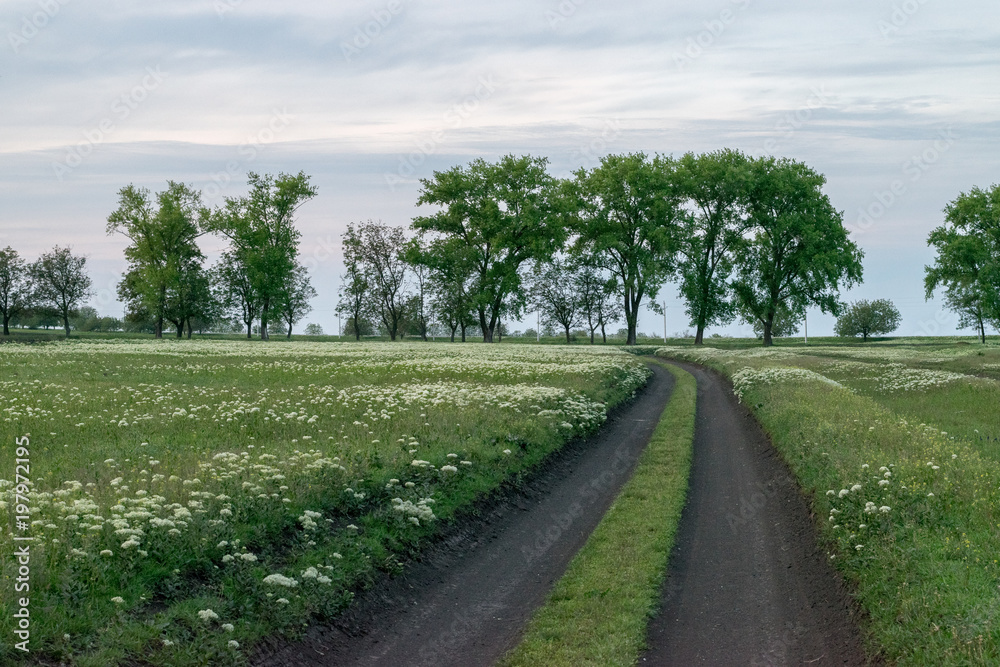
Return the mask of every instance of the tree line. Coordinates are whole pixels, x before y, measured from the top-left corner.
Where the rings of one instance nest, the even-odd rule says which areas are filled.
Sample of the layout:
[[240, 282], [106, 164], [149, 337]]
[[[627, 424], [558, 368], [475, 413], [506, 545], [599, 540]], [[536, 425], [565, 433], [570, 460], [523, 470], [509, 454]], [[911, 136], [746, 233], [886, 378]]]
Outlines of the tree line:
[[[562, 179], [550, 176], [546, 157], [507, 155], [494, 162], [478, 159], [423, 178], [417, 204], [432, 210], [413, 218], [408, 228], [371, 221], [349, 225], [342, 238], [344, 268], [337, 308], [348, 320], [346, 333], [359, 337], [376, 329], [392, 338], [444, 331], [464, 341], [471, 331], [488, 343], [502, 338], [506, 324], [538, 310], [546, 328], [559, 328], [568, 339], [575, 328], [606, 341], [608, 325], [625, 321], [626, 344], [634, 344], [641, 306], [660, 312], [655, 298], [665, 282], [677, 283], [698, 345], [707, 327], [743, 320], [752, 324], [765, 345], [797, 328], [808, 306], [841, 316], [837, 334], [866, 336], [898, 327], [899, 315], [888, 301], [861, 302], [845, 312], [838, 291], [862, 281], [861, 252], [849, 238], [841, 217], [822, 190], [826, 179], [801, 162], [783, 158], [753, 158], [732, 149], [677, 157], [635, 153], [604, 156], [599, 165]], [[127, 270], [117, 289], [126, 306], [125, 323], [150, 328], [158, 338], [170, 324], [179, 336], [229, 322], [266, 340], [277, 322], [289, 336], [316, 294], [299, 256], [296, 211], [318, 193], [303, 172], [294, 175], [248, 175], [249, 192], [209, 209], [193, 187], [171, 181], [156, 195], [130, 184], [119, 191], [118, 208], [109, 215], [106, 232], [128, 237]], [[934, 265], [926, 267], [926, 296], [943, 287], [947, 305], [985, 341], [985, 324], [1000, 326], [1000, 187], [963, 193], [945, 209], [945, 221], [927, 240], [938, 251]], [[57, 246], [30, 264], [9, 247], [0, 252], [0, 310], [6, 335], [10, 322], [30, 317], [58, 319], [69, 335], [70, 322], [92, 290], [83, 258]], [[220, 261], [208, 268], [197, 239], [213, 233], [229, 241]]]
[[760, 326], [764, 343], [771, 346], [776, 323], [800, 320], [810, 305], [834, 314], [840, 313], [839, 289], [862, 281], [861, 252], [849, 238], [841, 217], [822, 190], [826, 178], [799, 161], [750, 157], [738, 151], [728, 149], [677, 158], [636, 153], [606, 156], [596, 168], [579, 170], [567, 179], [550, 176], [545, 157], [507, 155], [492, 163], [481, 158], [422, 179], [418, 205], [436, 209], [411, 221], [411, 239], [402, 229], [370, 221], [349, 226], [343, 237], [345, 268], [338, 308], [348, 315], [349, 329], [359, 337], [365, 321], [375, 321], [395, 340], [404, 319], [415, 320], [420, 328], [434, 317], [455, 333], [474, 325], [487, 343], [499, 336], [501, 322], [518, 319], [536, 309], [570, 336], [570, 328], [583, 325], [592, 338], [610, 322], [625, 320], [628, 345], [635, 344], [637, 321], [643, 305], [661, 313], [655, 299], [664, 282], [677, 281], [699, 345], [708, 326], [726, 324], [738, 317]]
[[[189, 339], [196, 322], [233, 321], [243, 326], [249, 339], [256, 324], [261, 340], [269, 339], [271, 322], [285, 324], [290, 339], [293, 325], [309, 311], [309, 301], [316, 294], [305, 268], [298, 259], [300, 234], [293, 221], [298, 208], [317, 194], [305, 173], [262, 176], [251, 172], [248, 176], [250, 193], [239, 197], [227, 197], [222, 205], [213, 209], [203, 206], [200, 193], [183, 183], [169, 181], [167, 189], [152, 196], [148, 190], [130, 185], [119, 190], [119, 207], [108, 217], [107, 234], [122, 234], [131, 242], [124, 252], [129, 265], [117, 291], [127, 307], [126, 320], [152, 322], [155, 337], [162, 337], [166, 324], [173, 325], [179, 338], [186, 332]], [[197, 239], [209, 233], [224, 237], [229, 243], [219, 262], [207, 269]]]

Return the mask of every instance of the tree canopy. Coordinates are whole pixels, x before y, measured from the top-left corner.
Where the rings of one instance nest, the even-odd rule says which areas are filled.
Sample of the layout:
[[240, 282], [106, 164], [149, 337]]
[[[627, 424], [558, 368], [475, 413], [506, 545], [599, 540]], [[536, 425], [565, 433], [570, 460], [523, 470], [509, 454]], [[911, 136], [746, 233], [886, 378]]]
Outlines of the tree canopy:
[[976, 187], [967, 193], [962, 193], [944, 209], [945, 223], [931, 231], [927, 245], [934, 247], [937, 253], [934, 264], [925, 268], [925, 295], [928, 300], [937, 288], [944, 288], [946, 305], [959, 315], [961, 327], [975, 327], [981, 340], [985, 343], [985, 322], [991, 322], [1000, 327], [1000, 186], [995, 185], [987, 190]]
[[862, 253], [850, 239], [842, 221], [842, 213], [835, 210], [822, 190], [825, 178], [802, 163], [786, 159], [765, 158], [753, 162], [748, 172], [747, 197], [748, 229], [749, 237], [736, 255], [735, 277], [731, 282], [738, 308], [747, 320], [761, 322], [765, 347], [772, 345], [773, 325], [779, 308], [784, 307], [798, 318], [810, 304], [835, 315], [840, 313], [839, 288], [860, 282], [862, 277]]
[[898, 328], [901, 320], [900, 314], [892, 302], [886, 299], [879, 299], [871, 301], [861, 299], [851, 304], [838, 319], [835, 325], [835, 334], [842, 337], [855, 337], [860, 335], [865, 342], [869, 336], [890, 333]]

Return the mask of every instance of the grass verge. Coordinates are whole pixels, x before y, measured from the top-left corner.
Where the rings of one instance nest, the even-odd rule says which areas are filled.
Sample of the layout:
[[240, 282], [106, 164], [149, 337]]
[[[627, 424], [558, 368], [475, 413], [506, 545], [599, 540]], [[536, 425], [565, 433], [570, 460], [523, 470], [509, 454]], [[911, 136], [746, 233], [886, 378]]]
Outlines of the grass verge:
[[864, 613], [862, 624], [869, 653], [895, 665], [961, 665], [1000, 664], [1000, 533], [997, 529], [1000, 503], [1000, 461], [981, 455], [974, 444], [887, 409], [872, 397], [859, 395], [813, 371], [787, 366], [795, 359], [783, 358], [775, 365], [753, 368], [753, 358], [718, 356], [707, 363], [730, 376], [742, 401], [751, 408], [809, 497], [818, 521], [822, 542], [835, 566], [852, 585], [853, 595]]
[[677, 367], [665, 365], [676, 379], [675, 388], [635, 472], [583, 548], [577, 554], [543, 606], [533, 615], [522, 642], [500, 662], [505, 667], [602, 665], [634, 665], [644, 645], [648, 621], [657, 608], [663, 580], [687, 492], [695, 416], [696, 384], [693, 376]]

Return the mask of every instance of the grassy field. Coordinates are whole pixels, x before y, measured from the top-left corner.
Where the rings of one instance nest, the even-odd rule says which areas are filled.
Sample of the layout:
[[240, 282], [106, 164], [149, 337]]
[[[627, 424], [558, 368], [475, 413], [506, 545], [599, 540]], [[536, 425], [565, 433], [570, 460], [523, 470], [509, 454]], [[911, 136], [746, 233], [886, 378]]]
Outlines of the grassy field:
[[[30, 536], [30, 659], [105, 666], [142, 659], [152, 664], [240, 664], [261, 638], [298, 632], [307, 624], [332, 617], [349, 605], [354, 591], [402, 565], [442, 524], [459, 519], [472, 502], [533, 467], [565, 442], [602, 424], [608, 408], [632, 395], [649, 373], [637, 359], [614, 348], [459, 345], [114, 340], [88, 339], [39, 345], [1, 345], [0, 355], [0, 507], [7, 523], [1, 543], [0, 663], [25, 657], [10, 644], [19, 607], [15, 589], [17, 536]], [[14, 523], [18, 504], [27, 504], [31, 526], [25, 531]], [[18, 488], [18, 458], [29, 459], [29, 486]]]
[[829, 555], [854, 590], [870, 652], [898, 665], [1000, 664], [1000, 431], [997, 372], [1000, 367], [1000, 347], [937, 339], [928, 341], [896, 340], [866, 345], [820, 345], [762, 348], [665, 347], [657, 354], [705, 363], [729, 375], [739, 396], [755, 413], [810, 496]]

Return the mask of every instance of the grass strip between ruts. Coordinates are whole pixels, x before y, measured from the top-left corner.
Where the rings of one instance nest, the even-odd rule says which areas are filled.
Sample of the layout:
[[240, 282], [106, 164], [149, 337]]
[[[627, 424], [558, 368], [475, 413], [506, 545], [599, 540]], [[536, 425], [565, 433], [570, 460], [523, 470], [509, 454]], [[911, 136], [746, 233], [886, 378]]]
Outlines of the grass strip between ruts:
[[696, 399], [696, 378], [675, 366], [663, 364], [674, 376], [676, 383], [655, 431], [632, 476], [602, 520], [553, 589], [545, 604], [533, 614], [521, 643], [500, 662], [503, 667], [581, 665], [634, 665], [644, 645], [648, 621], [658, 608], [663, 580], [687, 493], [693, 439]]

